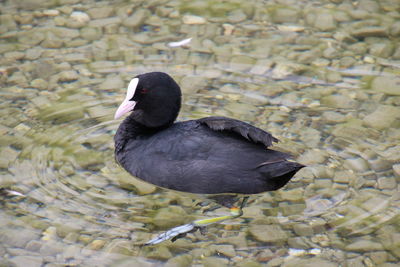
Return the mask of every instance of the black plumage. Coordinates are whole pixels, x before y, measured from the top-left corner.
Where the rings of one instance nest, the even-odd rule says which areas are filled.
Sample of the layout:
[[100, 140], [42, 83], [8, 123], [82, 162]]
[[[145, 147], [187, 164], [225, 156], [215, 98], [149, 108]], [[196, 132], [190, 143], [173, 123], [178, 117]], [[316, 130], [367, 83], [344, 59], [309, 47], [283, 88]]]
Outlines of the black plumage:
[[[291, 155], [266, 148], [279, 141], [269, 133], [242, 121], [221, 117], [210, 117], [194, 120], [174, 122], [178, 114], [181, 103], [181, 92], [179, 87], [169, 75], [159, 72], [153, 72], [135, 76], [137, 84], [134, 88], [129, 88], [127, 97], [117, 112], [115, 117], [119, 117], [133, 109], [132, 113], [121, 123], [115, 136], [115, 156], [117, 161], [131, 174], [143, 180], [158, 186], [175, 190], [194, 193], [209, 194], [231, 193], [238, 194], [252, 194], [279, 189], [287, 183], [297, 171], [305, 166], [287, 160]], [[129, 96], [129, 90], [133, 95]]]

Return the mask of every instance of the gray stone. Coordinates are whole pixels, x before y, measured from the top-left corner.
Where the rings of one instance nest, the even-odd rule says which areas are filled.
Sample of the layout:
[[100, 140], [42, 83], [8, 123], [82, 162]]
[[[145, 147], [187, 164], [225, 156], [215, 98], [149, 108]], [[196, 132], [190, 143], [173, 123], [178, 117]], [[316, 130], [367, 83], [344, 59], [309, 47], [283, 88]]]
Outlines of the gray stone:
[[146, 257], [149, 258], [160, 260], [167, 260], [171, 258], [172, 258], [173, 255], [172, 254], [166, 246], [158, 245], [157, 248], [148, 253], [147, 253]]
[[188, 216], [186, 212], [182, 207], [178, 206], [170, 206], [168, 207], [159, 209], [153, 219], [153, 223], [158, 227], [164, 229], [170, 228], [178, 225], [186, 223], [187, 221]]
[[46, 35], [45, 39], [41, 44], [42, 47], [47, 48], [58, 48], [62, 47], [63, 43], [63, 40], [58, 37], [53, 33], [51, 32], [47, 32]]
[[359, 38], [370, 37], [383, 37], [387, 36], [387, 30], [385, 27], [377, 26], [368, 26], [370, 27], [366, 27], [354, 30], [351, 32], [352, 36]]
[[184, 76], [180, 82], [180, 86], [184, 94], [193, 94], [197, 93], [201, 90], [206, 88], [207, 80], [200, 76], [190, 76], [186, 75], [188, 76]]
[[65, 248], [63, 244], [61, 242], [53, 241], [55, 240], [51, 240], [44, 242], [40, 249], [40, 253], [41, 255], [50, 256], [55, 256], [55, 255], [63, 252]]
[[238, 23], [243, 21], [247, 18], [245, 13], [240, 9], [238, 9], [233, 11], [228, 14], [228, 21], [231, 23]]
[[365, 124], [369, 126], [377, 129], [380, 130], [392, 127], [396, 120], [400, 119], [400, 107], [393, 106], [387, 105], [380, 105], [375, 111], [365, 116], [363, 120]]
[[374, 263], [381, 266], [380, 264], [381, 264], [387, 261], [388, 255], [389, 254], [385, 251], [377, 251], [369, 253], [369, 256], [370, 258], [373, 262]]
[[390, 34], [394, 36], [400, 36], [400, 21], [397, 21], [393, 23], [390, 27]]
[[394, 50], [394, 47], [392, 43], [388, 42], [378, 42], [380, 43], [375, 43], [370, 45], [369, 53], [374, 56], [379, 57], [385, 58], [389, 58], [392, 54]]
[[336, 29], [336, 23], [334, 17], [329, 13], [322, 12], [317, 14], [315, 22], [315, 27], [320, 30], [325, 31], [331, 31], [335, 29]]
[[172, 258], [169, 259], [164, 266], [167, 267], [188, 267], [192, 265], [193, 256], [192, 255], [184, 254], [182, 255], [176, 256]]
[[314, 234], [312, 227], [306, 224], [305, 224], [298, 223], [293, 226], [293, 229], [297, 235], [302, 236], [310, 236]]
[[346, 170], [342, 170], [344, 171], [339, 171], [335, 172], [334, 177], [334, 182], [339, 183], [348, 183], [353, 180], [356, 179], [354, 172]]
[[383, 249], [383, 248], [382, 244], [368, 240], [359, 240], [346, 246], [345, 248], [347, 251], [364, 252], [379, 251]]
[[323, 52], [323, 56], [328, 59], [333, 59], [339, 57], [340, 55], [339, 51], [337, 50], [333, 47], [330, 47], [326, 48]]
[[272, 243], [280, 243], [285, 242], [288, 238], [287, 234], [283, 231], [279, 225], [265, 225], [251, 224], [249, 228], [249, 232], [253, 237], [255, 239], [258, 241]]
[[91, 27], [85, 27], [80, 30], [80, 36], [85, 39], [91, 41], [97, 40], [101, 38], [102, 34], [101, 30], [99, 28]]
[[99, 85], [99, 89], [104, 90], [110, 90], [119, 89], [119, 90], [125, 87], [126, 87], [126, 85], [119, 75], [114, 76], [114, 75], [112, 76], [108, 76], [104, 82], [103, 82]]
[[186, 24], [192, 25], [195, 24], [204, 24], [206, 23], [206, 19], [200, 16], [190, 15], [184, 15], [182, 18], [183, 23]]
[[321, 99], [321, 104], [329, 107], [336, 108], [340, 108], [349, 109], [357, 107], [357, 102], [345, 95], [335, 94], [334, 95], [330, 95], [326, 96]]
[[36, 79], [32, 81], [31, 82], [31, 86], [37, 88], [41, 90], [44, 90], [48, 88], [48, 82], [43, 79], [42, 79], [38, 78], [40, 79]]
[[4, 14], [0, 15], [0, 25], [4, 27], [9, 31], [12, 31], [17, 29], [17, 25], [14, 19], [12, 14]]
[[93, 7], [91, 8], [87, 11], [89, 15], [92, 19], [100, 19], [110, 17], [113, 13], [113, 6], [105, 6], [101, 7]]
[[296, 257], [292, 257], [286, 261], [280, 266], [285, 267], [296, 267], [300, 266], [305, 267], [337, 267], [338, 265], [337, 263], [331, 262], [324, 259], [319, 259], [321, 258], [316, 257], [305, 259], [300, 258]]
[[306, 249], [310, 248], [310, 247], [305, 240], [305, 238], [303, 237], [292, 237], [288, 239], [288, 244], [290, 248], [302, 249]]
[[1, 244], [6, 244], [12, 247], [17, 247], [21, 248], [26, 246], [26, 245], [29, 241], [38, 239], [40, 234], [27, 228], [25, 229], [16, 229], [8, 228], [1, 231], [0, 232], [0, 238]]
[[211, 247], [218, 253], [222, 254], [227, 257], [231, 258], [235, 256], [236, 256], [236, 252], [234, 246], [232, 245], [215, 245]]
[[221, 267], [228, 266], [229, 261], [228, 260], [223, 258], [215, 257], [211, 256], [213, 257], [207, 257], [202, 260], [202, 263], [204, 267]]
[[110, 18], [105, 18], [101, 19], [93, 20], [89, 22], [89, 26], [92, 27], [102, 27], [113, 24], [119, 24], [121, 23], [121, 19], [118, 17], [108, 17]]
[[242, 55], [240, 56], [236, 56], [232, 57], [230, 64], [230, 67], [238, 71], [242, 71], [249, 70], [254, 65], [255, 61], [255, 59], [254, 58]]
[[147, 9], [139, 9], [127, 18], [123, 20], [122, 24], [127, 27], [136, 27], [141, 26], [146, 19], [151, 15], [150, 11]]
[[134, 252], [131, 241], [124, 239], [115, 238], [108, 244], [107, 245], [104, 249], [107, 253], [115, 253], [125, 255], [132, 256]]
[[294, 9], [288, 8], [279, 8], [271, 10], [271, 15], [270, 13], [273, 22], [278, 23], [294, 23], [298, 21], [299, 17], [299, 11], [293, 8]]
[[393, 170], [396, 175], [400, 177], [400, 164], [396, 164], [392, 166]]
[[42, 257], [36, 256], [17, 256], [10, 259], [9, 260], [17, 266], [19, 267], [23, 267], [27, 266], [32, 267], [41, 267], [43, 262], [43, 261]]
[[377, 76], [373, 81], [371, 85], [371, 89], [375, 91], [384, 93], [390, 95], [396, 95], [400, 96], [400, 77], [398, 76]]
[[59, 75], [59, 79], [57, 79], [61, 82], [70, 82], [78, 79], [79, 77], [78, 73], [76, 71], [72, 70], [65, 70], [67, 71], [62, 71]]

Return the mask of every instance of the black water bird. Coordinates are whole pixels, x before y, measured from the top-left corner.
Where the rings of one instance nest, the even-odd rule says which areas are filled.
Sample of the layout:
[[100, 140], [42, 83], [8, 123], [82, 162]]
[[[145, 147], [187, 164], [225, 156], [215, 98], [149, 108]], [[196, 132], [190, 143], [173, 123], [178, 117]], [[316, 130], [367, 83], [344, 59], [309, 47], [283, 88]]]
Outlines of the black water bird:
[[[132, 175], [160, 187], [186, 192], [202, 194], [210, 194], [247, 195], [276, 190], [284, 186], [304, 165], [295, 162], [289, 161], [290, 155], [285, 153], [269, 149], [273, 142], [279, 141], [269, 133], [242, 121], [224, 117], [210, 117], [194, 120], [175, 122], [181, 106], [181, 91], [179, 86], [168, 74], [160, 72], [152, 72], [139, 75], [132, 79], [128, 87], [125, 99], [119, 107], [115, 114], [115, 120], [127, 113], [133, 111], [120, 125], [115, 135], [115, 157], [119, 164]], [[155, 244], [171, 238], [176, 238], [205, 225], [240, 216], [246, 199], [245, 197], [240, 207], [232, 210], [232, 215], [196, 221], [189, 224], [174, 228], [151, 240], [146, 244]]]

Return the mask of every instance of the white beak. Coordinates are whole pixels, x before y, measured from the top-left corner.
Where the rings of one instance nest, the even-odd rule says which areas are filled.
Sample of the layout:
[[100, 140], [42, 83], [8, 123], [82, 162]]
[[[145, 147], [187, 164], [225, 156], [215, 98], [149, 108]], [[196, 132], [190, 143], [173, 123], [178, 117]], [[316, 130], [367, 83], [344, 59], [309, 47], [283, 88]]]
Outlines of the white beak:
[[132, 100], [131, 100], [135, 94], [136, 89], [139, 82], [139, 79], [137, 78], [133, 78], [130, 82], [127, 89], [127, 93], [125, 99], [121, 104], [117, 110], [114, 116], [114, 119], [118, 119], [119, 118], [128, 112], [132, 111], [134, 108], [136, 104], [136, 102]]
[[136, 104], [136, 102], [134, 101], [124, 100], [118, 108], [114, 116], [114, 119], [118, 119], [119, 118], [125, 114], [133, 110]]

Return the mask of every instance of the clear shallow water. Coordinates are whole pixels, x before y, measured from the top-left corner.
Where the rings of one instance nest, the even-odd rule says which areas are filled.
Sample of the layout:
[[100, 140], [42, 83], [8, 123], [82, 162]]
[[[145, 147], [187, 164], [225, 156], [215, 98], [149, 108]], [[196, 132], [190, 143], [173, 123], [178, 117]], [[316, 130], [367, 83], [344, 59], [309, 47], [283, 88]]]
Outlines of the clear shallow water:
[[[331, 266], [396, 266], [400, 257], [399, 214], [400, 111], [399, 60], [399, 7], [396, 1], [361, 1], [357, 3], [342, 1], [299, 2], [295, 1], [258, 1], [225, 3], [172, 1], [118, 2], [66, 2], [19, 1], [5, 3], [1, 8], [0, 41], [1, 57], [0, 186], [0, 253], [3, 264], [26, 266], [79, 265], [83, 266], [158, 265], [166, 262], [173, 266], [202, 265], [281, 266], [308, 265]], [[200, 217], [221, 215], [229, 212], [223, 208], [203, 213], [196, 196], [159, 189], [133, 179], [114, 163], [112, 137], [120, 121], [111, 120], [116, 108], [124, 96], [127, 83], [136, 74], [156, 70], [169, 72], [182, 87], [185, 97], [180, 119], [191, 119], [212, 115], [228, 116], [247, 121], [269, 131], [282, 141], [276, 146], [293, 154], [298, 161], [307, 165], [283, 190], [252, 196], [242, 218], [209, 228], [206, 235], [195, 233], [173, 243], [167, 242], [158, 246], [142, 248], [138, 245], [164, 230]], [[171, 48], [168, 43], [193, 38], [188, 46]], [[202, 18], [187, 17], [188, 13]]]

